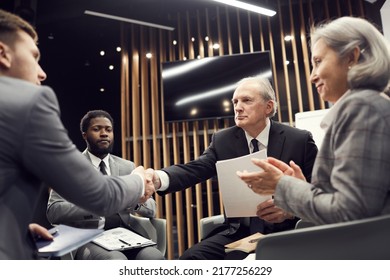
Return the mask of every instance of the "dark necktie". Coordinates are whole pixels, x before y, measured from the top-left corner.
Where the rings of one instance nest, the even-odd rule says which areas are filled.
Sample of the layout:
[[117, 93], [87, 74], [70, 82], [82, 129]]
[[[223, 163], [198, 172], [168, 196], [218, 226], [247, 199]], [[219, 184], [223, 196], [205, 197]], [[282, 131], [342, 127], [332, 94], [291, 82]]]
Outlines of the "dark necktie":
[[252, 153], [257, 152], [259, 151], [258, 140], [254, 138], [251, 140], [252, 146], [253, 144], [253, 149]]
[[103, 160], [102, 160], [99, 165], [100, 171], [103, 175], [108, 175], [106, 171], [106, 166]]
[[[110, 216], [106, 217], [105, 216], [105, 220], [104, 229], [107, 230], [118, 227], [122, 225], [120, 215], [117, 213], [114, 214]], [[104, 175], [108, 175], [108, 173], [106, 171], [106, 166], [103, 160], [102, 160], [99, 165], [100, 172]]]

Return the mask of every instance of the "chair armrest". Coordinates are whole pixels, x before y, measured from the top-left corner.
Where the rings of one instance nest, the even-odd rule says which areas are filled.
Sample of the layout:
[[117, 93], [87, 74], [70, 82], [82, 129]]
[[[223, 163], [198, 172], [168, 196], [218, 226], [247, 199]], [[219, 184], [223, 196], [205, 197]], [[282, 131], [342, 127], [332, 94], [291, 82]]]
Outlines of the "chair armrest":
[[201, 239], [203, 239], [214, 229], [219, 225], [223, 223], [225, 219], [223, 214], [220, 215], [218, 215], [207, 217], [200, 219], [199, 223], [200, 229], [200, 235]]
[[157, 248], [164, 256], [166, 252], [167, 242], [167, 236], [166, 238], [167, 232], [167, 224], [166, 219], [158, 218], [153, 218], [149, 220], [153, 225], [155, 227], [157, 234]]

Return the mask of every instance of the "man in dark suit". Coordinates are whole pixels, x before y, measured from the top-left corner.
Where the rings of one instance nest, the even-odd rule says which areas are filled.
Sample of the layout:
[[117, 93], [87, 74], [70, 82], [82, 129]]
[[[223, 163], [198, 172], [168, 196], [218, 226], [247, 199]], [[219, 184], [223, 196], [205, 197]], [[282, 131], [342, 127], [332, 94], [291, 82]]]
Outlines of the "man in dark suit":
[[[136, 168], [134, 163], [111, 154], [114, 143], [114, 120], [108, 112], [101, 110], [94, 110], [88, 112], [81, 120], [80, 129], [87, 146], [83, 154], [91, 163], [96, 169], [106, 175], [119, 176], [130, 174]], [[104, 217], [97, 216], [90, 212], [69, 202], [63, 198], [55, 191], [51, 189], [47, 210], [47, 216], [49, 221], [54, 224], [64, 224], [84, 228], [103, 228], [107, 230], [114, 228], [121, 227], [131, 229], [131, 218], [130, 214], [138, 214], [142, 216], [151, 218], [155, 216], [156, 212], [156, 204], [153, 198], [149, 198], [144, 202], [130, 208], [125, 211], [121, 211], [112, 215]], [[112, 259], [120, 259], [125, 260], [129, 259], [144, 260], [148, 260], [165, 259], [160, 251], [153, 246], [128, 250], [122, 252], [116, 251], [109, 251], [91, 242], [77, 249], [75, 259], [85, 259], [92, 260], [101, 259], [105, 260]]]
[[[267, 79], [258, 76], [243, 79], [239, 82], [232, 99], [235, 112], [235, 120], [236, 126], [224, 129], [214, 134], [210, 145], [199, 158], [185, 164], [174, 165], [157, 171], [154, 179], [156, 188], [160, 188], [158, 193], [162, 194], [179, 191], [216, 176], [216, 161], [223, 160], [242, 156], [257, 150], [267, 149], [267, 155], [275, 157], [285, 162], [292, 160], [302, 167], [306, 179], [310, 181], [313, 164], [318, 150], [310, 132], [295, 128], [269, 120], [275, 115], [277, 105], [273, 88]], [[259, 204], [257, 213], [258, 217], [251, 218], [249, 222], [245, 223], [245, 219], [225, 219], [225, 223], [206, 238], [183, 253], [180, 259], [226, 259], [224, 245], [247, 236], [252, 233], [259, 232], [266, 234], [294, 228], [297, 218], [275, 206], [272, 199]], [[252, 139], [256, 139], [258, 143], [253, 143]], [[246, 257], [242, 255], [237, 258]]]
[[[50, 88], [39, 85], [47, 76], [38, 63], [40, 53], [37, 47], [37, 34], [30, 24], [13, 14], [0, 10], [0, 176], [0, 259], [36, 259], [36, 248], [31, 231], [51, 239], [38, 225], [31, 225], [41, 191], [47, 191], [43, 186], [43, 182], [53, 187], [57, 192], [70, 201], [98, 215], [109, 215], [129, 207], [135, 207], [141, 199], [149, 198], [154, 192], [151, 174], [147, 174], [143, 167], [139, 167], [130, 175], [119, 177], [104, 176], [95, 171], [89, 162], [76, 148], [69, 138], [66, 130], [61, 122], [59, 108], [56, 96]], [[150, 176], [150, 182], [146, 180], [146, 176]]]

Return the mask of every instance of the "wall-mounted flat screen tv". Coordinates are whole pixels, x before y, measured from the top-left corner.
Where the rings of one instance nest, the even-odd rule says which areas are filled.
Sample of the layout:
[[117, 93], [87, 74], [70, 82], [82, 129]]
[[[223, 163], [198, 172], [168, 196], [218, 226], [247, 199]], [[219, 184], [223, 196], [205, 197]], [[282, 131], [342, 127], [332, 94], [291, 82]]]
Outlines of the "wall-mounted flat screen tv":
[[258, 52], [210, 57], [199, 59], [169, 62], [164, 62], [161, 66], [163, 93], [165, 121], [169, 122], [191, 120], [214, 119], [231, 118], [234, 114], [233, 107], [231, 101], [237, 82], [243, 78], [250, 76], [261, 75], [268, 78], [272, 84], [272, 69], [269, 51]]

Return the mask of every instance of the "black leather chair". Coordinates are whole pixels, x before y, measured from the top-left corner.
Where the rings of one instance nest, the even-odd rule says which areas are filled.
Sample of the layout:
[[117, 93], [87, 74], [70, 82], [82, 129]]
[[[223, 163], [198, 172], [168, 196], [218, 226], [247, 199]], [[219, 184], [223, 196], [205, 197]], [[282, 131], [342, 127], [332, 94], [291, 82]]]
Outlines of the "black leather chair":
[[390, 260], [390, 214], [381, 216], [353, 221], [319, 226], [306, 227], [288, 231], [270, 234], [261, 239], [258, 243], [256, 249], [256, 259], [261, 260], [376, 260], [383, 259]]

